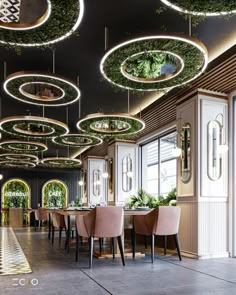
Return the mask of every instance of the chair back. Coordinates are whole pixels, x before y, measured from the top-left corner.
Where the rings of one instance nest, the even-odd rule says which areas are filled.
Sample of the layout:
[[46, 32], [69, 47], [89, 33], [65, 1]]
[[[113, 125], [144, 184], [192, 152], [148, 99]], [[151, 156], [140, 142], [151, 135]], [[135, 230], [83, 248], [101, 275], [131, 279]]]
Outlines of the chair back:
[[170, 206], [160, 206], [158, 209], [158, 216], [157, 221], [158, 222], [154, 223], [153, 230], [153, 234], [166, 236], [164, 235], [172, 235], [177, 234], [179, 229], [180, 217], [181, 209], [180, 207]]
[[65, 227], [64, 217], [61, 214], [57, 213], [52, 213], [52, 222], [53, 226], [58, 228], [61, 227]]
[[[70, 217], [70, 227], [71, 229], [75, 227], [76, 226], [75, 222], [76, 224], [76, 216], [72, 215]], [[65, 215], [64, 218], [65, 226], [67, 230], [68, 228], [68, 216]]]
[[45, 211], [45, 210], [42, 209], [38, 209], [34, 211], [36, 221], [37, 220], [44, 220], [44, 221], [48, 220], [48, 215]]
[[94, 237], [102, 237], [106, 238], [113, 237], [117, 237], [122, 235], [123, 227], [124, 216], [124, 212], [122, 207], [110, 206], [106, 206], [108, 207], [96, 207], [95, 210], [96, 215], [95, 216], [95, 220]]

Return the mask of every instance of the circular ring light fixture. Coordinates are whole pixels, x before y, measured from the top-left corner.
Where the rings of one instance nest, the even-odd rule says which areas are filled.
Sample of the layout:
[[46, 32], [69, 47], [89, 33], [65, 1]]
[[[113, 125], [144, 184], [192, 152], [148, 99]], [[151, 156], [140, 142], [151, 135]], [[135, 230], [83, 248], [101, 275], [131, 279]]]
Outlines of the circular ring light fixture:
[[68, 134], [66, 135], [54, 138], [53, 139], [52, 141], [57, 144], [74, 147], [83, 147], [94, 146], [102, 144], [103, 140], [100, 138], [92, 135], [86, 134]]
[[46, 158], [42, 160], [41, 161], [41, 165], [45, 167], [52, 168], [76, 168], [80, 167], [82, 163], [81, 160], [64, 157], [52, 157], [50, 158]]
[[108, 136], [121, 135], [128, 135], [137, 133], [141, 131], [145, 128], [145, 124], [143, 120], [125, 113], [116, 113], [110, 114], [98, 113], [94, 113], [96, 114], [91, 114], [80, 120], [77, 124], [77, 128], [84, 132], [93, 134], [98, 135]]
[[17, 161], [0, 161], [0, 165], [1, 167], [12, 168], [32, 168], [36, 167], [36, 164], [31, 162]]
[[[165, 90], [184, 85], [192, 81], [201, 75], [206, 69], [208, 62], [208, 53], [206, 48], [203, 43], [192, 37], [178, 34], [171, 35], [167, 33], [163, 35], [150, 36], [133, 39], [118, 45], [106, 53], [102, 59], [100, 65], [100, 70], [105, 79], [114, 85], [121, 88], [139, 91], [152, 91]], [[139, 76], [135, 77], [134, 74], [129, 75], [131, 70], [136, 74], [140, 69], [136, 65], [143, 64], [144, 69], [147, 61], [151, 69], [147, 74], [145, 70], [141, 71], [141, 80]], [[172, 60], [171, 64], [168, 60]], [[146, 73], [142, 76], [142, 72]]]
[[37, 142], [33, 142], [14, 140], [7, 140], [9, 141], [4, 141], [0, 142], [0, 148], [4, 149], [2, 150], [10, 151], [16, 153], [20, 153], [37, 152], [43, 152], [47, 150], [47, 146], [45, 144]]
[[[0, 43], [12, 46], [35, 47], [43, 46], [47, 46], [58, 42], [68, 37], [76, 31], [80, 24], [83, 16], [84, 8], [84, 4], [83, 0], [57, 1], [59, 0], [47, 0], [48, 6], [48, 11], [44, 20], [44, 21], [39, 22], [37, 26], [33, 28], [29, 26], [28, 28], [26, 27], [19, 33], [19, 28], [9, 27], [0, 28]], [[12, 30], [10, 35], [9, 30]]]
[[77, 86], [69, 81], [54, 75], [50, 75], [46, 74], [31, 72], [19, 72], [9, 75], [3, 85], [5, 92], [12, 97], [23, 102], [36, 105], [49, 106], [61, 106], [70, 104], [76, 102], [80, 97], [80, 91]]
[[7, 153], [9, 154], [0, 154], [0, 161], [5, 161], [9, 162], [10, 160], [10, 162], [15, 161], [26, 162], [30, 161], [31, 162], [36, 162], [36, 164], [39, 160], [37, 156], [29, 154], [13, 154]]
[[208, 1], [198, 1], [194, 0], [194, 1], [190, 0], [186, 1], [180, 0], [161, 0], [163, 3], [173, 9], [182, 13], [189, 14], [197, 16], [218, 16], [234, 14], [236, 13], [236, 5], [235, 1], [229, 1], [221, 0], [215, 1], [214, 5]]
[[[0, 28], [8, 30], [23, 31], [34, 29], [41, 26], [42, 25], [46, 22], [47, 22], [50, 16], [51, 16], [52, 6], [51, 2], [50, 0], [46, 0], [47, 4], [47, 8], [45, 12], [41, 17], [30, 23], [25, 23], [11, 22], [9, 23], [0, 21]], [[14, 3], [13, 6], [14, 8]]]
[[0, 122], [0, 129], [8, 133], [13, 134], [19, 136], [24, 136], [34, 138], [51, 138], [62, 135], [67, 134], [69, 131], [67, 125], [59, 121], [52, 119], [42, 117], [30, 116], [15, 116], [11, 117], [3, 118]]

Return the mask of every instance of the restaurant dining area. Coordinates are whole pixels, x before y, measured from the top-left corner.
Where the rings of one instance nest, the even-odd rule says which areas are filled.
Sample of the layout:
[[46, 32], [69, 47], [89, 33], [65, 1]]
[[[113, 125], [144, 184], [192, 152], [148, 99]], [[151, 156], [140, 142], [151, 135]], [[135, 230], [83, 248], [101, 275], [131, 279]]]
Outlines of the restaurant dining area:
[[89, 0], [0, 0], [0, 295], [42, 294], [47, 295], [104, 295], [147, 295], [228, 295], [236, 294], [236, 55], [236, 1], [148, 0], [93, 1]]

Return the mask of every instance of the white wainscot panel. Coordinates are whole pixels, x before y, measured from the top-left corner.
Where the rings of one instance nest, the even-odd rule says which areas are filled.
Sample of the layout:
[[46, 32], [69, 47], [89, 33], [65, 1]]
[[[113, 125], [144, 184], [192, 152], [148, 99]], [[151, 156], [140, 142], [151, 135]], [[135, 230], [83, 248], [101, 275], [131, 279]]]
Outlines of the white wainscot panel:
[[[105, 190], [104, 184], [104, 180], [102, 176], [102, 174], [104, 170], [104, 160], [100, 160], [90, 159], [88, 161], [88, 171], [89, 175], [88, 180], [89, 185], [88, 186], [88, 203], [95, 204], [93, 205], [99, 204], [102, 198], [104, 198], [104, 188]], [[97, 173], [100, 172], [100, 176], [99, 179], [95, 179], [95, 174]], [[100, 183], [97, 187], [95, 183], [96, 181]]]

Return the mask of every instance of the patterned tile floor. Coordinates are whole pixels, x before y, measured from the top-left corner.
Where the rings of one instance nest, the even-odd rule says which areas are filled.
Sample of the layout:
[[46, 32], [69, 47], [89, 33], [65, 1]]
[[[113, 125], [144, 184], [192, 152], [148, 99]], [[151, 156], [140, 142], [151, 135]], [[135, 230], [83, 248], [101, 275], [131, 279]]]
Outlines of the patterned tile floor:
[[0, 275], [9, 275], [22, 274], [31, 273], [32, 271], [29, 264], [19, 243], [12, 228], [8, 227], [1, 227], [0, 230]]

